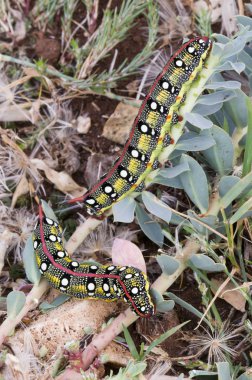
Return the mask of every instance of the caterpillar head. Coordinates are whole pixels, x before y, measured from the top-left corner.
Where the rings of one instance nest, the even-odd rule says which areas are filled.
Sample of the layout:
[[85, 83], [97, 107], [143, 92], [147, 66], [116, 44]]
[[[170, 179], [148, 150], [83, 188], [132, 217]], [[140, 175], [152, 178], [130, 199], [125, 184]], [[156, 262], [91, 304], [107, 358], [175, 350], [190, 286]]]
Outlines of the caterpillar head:
[[119, 270], [120, 283], [124, 296], [124, 301], [128, 303], [134, 312], [141, 317], [147, 318], [153, 315], [155, 311], [155, 308], [149, 292], [149, 282], [146, 275], [138, 269], [133, 267], [121, 267]]

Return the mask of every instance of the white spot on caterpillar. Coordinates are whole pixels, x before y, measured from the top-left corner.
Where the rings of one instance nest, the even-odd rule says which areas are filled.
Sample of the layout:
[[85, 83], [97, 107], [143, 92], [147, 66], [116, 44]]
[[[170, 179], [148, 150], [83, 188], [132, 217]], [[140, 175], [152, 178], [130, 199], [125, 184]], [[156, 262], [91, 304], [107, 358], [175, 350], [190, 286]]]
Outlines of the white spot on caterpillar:
[[109, 285], [106, 283], [104, 283], [103, 286], [103, 290], [106, 292], [110, 291], [109, 290]]
[[131, 175], [128, 180], [129, 180], [130, 183], [133, 179], [133, 177]]
[[192, 46], [189, 46], [188, 49], [187, 49], [189, 53], [193, 53], [195, 50], [196, 49]]
[[47, 265], [44, 261], [41, 265], [41, 269], [43, 272], [47, 270]]
[[91, 282], [90, 283], [89, 282], [87, 286], [88, 290], [93, 291], [95, 288], [95, 284]]
[[155, 131], [156, 130], [152, 129], [151, 134], [153, 136], [155, 136]]
[[125, 297], [123, 297], [124, 302], [128, 302], [128, 299]]
[[111, 198], [115, 198], [117, 195], [118, 194], [115, 193], [111, 194]]
[[139, 291], [137, 287], [133, 287], [131, 290], [131, 293], [134, 294], [138, 294], [138, 290]]
[[139, 154], [140, 153], [136, 150], [132, 150], [131, 155], [133, 156], [131, 157], [138, 158]]
[[35, 250], [38, 246], [38, 242], [39, 241], [35, 240], [33, 245], [34, 247]]
[[124, 169], [120, 171], [120, 175], [122, 178], [126, 178], [128, 174], [126, 170], [125, 171]]
[[206, 44], [205, 43], [203, 39], [199, 39], [199, 43], [202, 45]]
[[90, 199], [86, 199], [86, 201], [85, 202], [91, 205], [95, 204], [95, 200], [91, 198]]
[[50, 235], [49, 238], [50, 241], [55, 242], [57, 239], [55, 235]]
[[94, 296], [94, 293], [93, 292], [89, 292], [88, 294], [90, 297]]
[[136, 274], [135, 272], [135, 276], [138, 277], [139, 275], [138, 271]]
[[118, 288], [117, 288], [116, 284], [113, 284], [114, 291], [117, 292]]
[[66, 286], [69, 284], [69, 280], [66, 278], [62, 278], [61, 281], [61, 285]]
[[146, 157], [144, 154], [142, 154], [141, 159], [143, 161], [145, 161]]
[[182, 67], [183, 63], [183, 61], [178, 59], [178, 60], [175, 61], [175, 65], [178, 67]]
[[72, 261], [71, 264], [73, 267], [78, 267], [79, 265], [80, 264], [76, 261]]
[[61, 242], [62, 240], [60, 236], [57, 237], [58, 242]]
[[54, 224], [53, 220], [52, 220], [48, 218], [46, 218], [46, 220], [47, 224], [52, 225]]
[[142, 126], [141, 124], [141, 130], [144, 134], [145, 133], [149, 130], [148, 129], [147, 125], [143, 124]]
[[108, 270], [111, 271], [116, 268], [115, 267], [115, 266], [110, 266], [106, 269]]
[[106, 185], [104, 189], [105, 193], [109, 194], [113, 191], [112, 187], [108, 185], [107, 187]]
[[175, 92], [175, 88], [173, 86], [171, 89], [171, 93], [173, 94]]
[[160, 106], [160, 112], [163, 113], [164, 113], [164, 107], [162, 106]]
[[151, 101], [150, 107], [152, 110], [156, 110], [157, 108], [157, 103], [153, 101], [152, 103]]
[[162, 83], [162, 88], [166, 90], [169, 88], [169, 83], [165, 81]]
[[132, 278], [133, 275], [131, 274], [127, 274], [125, 277], [125, 279], [129, 279]]
[[118, 270], [121, 272], [125, 270], [126, 269], [125, 265], [124, 267], [122, 267]]
[[61, 292], [62, 291], [66, 291], [66, 288], [64, 287], [60, 287]]
[[91, 264], [90, 269], [94, 270], [98, 269], [98, 267], [94, 265], [92, 265]]
[[58, 257], [63, 258], [65, 257], [65, 252], [63, 251], [58, 251], [57, 253]]
[[108, 298], [111, 294], [112, 293], [106, 293], [106, 295]]
[[146, 308], [147, 307], [143, 306], [140, 308], [142, 309], [140, 310], [144, 312]]

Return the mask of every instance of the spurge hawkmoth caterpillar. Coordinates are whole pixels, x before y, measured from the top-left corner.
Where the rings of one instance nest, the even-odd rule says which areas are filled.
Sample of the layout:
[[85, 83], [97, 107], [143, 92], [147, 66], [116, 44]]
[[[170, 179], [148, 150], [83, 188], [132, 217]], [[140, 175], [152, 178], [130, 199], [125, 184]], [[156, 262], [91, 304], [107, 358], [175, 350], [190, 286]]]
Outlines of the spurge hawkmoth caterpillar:
[[106, 209], [110, 208], [113, 203], [122, 199], [133, 191], [141, 191], [144, 186], [144, 180], [150, 171], [157, 168], [158, 164], [158, 158], [163, 148], [172, 142], [170, 135], [171, 127], [180, 121], [177, 112], [185, 99], [187, 93], [190, 89], [192, 83], [201, 70], [206, 59], [210, 51], [212, 44], [208, 37], [197, 37], [186, 42], [170, 59], [156, 79], [151, 87], [149, 92], [144, 99], [122, 152], [121, 156], [116, 159], [112, 168], [94, 185], [81, 197], [68, 201], [70, 202], [83, 201], [89, 213], [96, 215], [101, 215]]
[[142, 317], [150, 317], [154, 312], [154, 307], [149, 292], [149, 283], [146, 275], [137, 268], [122, 266], [82, 264], [70, 258], [64, 248], [62, 240], [62, 229], [57, 222], [43, 215], [42, 205], [39, 205], [39, 221], [34, 229], [33, 238], [33, 244], [37, 263], [40, 271], [47, 279], [52, 286], [62, 292], [78, 298], [83, 298], [103, 299], [107, 301], [114, 301], [122, 298], [126, 302], [130, 305], [133, 311]]

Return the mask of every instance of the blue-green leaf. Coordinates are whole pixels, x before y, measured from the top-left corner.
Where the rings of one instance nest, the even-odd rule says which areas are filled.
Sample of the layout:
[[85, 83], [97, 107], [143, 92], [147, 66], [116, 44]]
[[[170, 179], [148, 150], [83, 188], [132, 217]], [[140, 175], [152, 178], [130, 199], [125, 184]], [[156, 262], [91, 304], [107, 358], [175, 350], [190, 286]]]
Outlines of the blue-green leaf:
[[230, 380], [231, 378], [230, 367], [228, 362], [218, 362], [216, 363], [218, 374], [218, 380]]
[[69, 299], [72, 298], [68, 295], [64, 294], [61, 294], [55, 298], [51, 303], [49, 303], [46, 301], [42, 302], [39, 307], [39, 308], [42, 312], [46, 312], [50, 310], [54, 309], [58, 307], [64, 303]]
[[159, 171], [158, 175], [163, 177], [166, 178], [172, 178], [176, 177], [182, 173], [190, 170], [189, 166], [187, 162], [184, 163], [180, 164], [179, 164], [173, 167], [168, 168], [159, 170]]
[[15, 318], [19, 313], [22, 309], [25, 304], [25, 300], [26, 300], [25, 294], [21, 291], [13, 291], [9, 293], [7, 297], [7, 314], [9, 318]]
[[164, 254], [162, 254], [155, 257], [158, 263], [162, 270], [162, 272], [168, 275], [172, 275], [179, 267], [179, 263], [176, 259]]
[[136, 217], [139, 224], [142, 230], [147, 237], [155, 243], [160, 246], [164, 245], [163, 244], [164, 237], [162, 233], [162, 230], [159, 224], [151, 219], [150, 217], [145, 211], [142, 207], [137, 204], [136, 207]]
[[205, 88], [214, 90], [223, 88], [226, 89], [240, 89], [241, 87], [241, 83], [237, 81], [226, 81], [225, 80], [218, 82], [214, 82], [206, 84]]
[[211, 128], [213, 124], [211, 120], [205, 118], [200, 114], [192, 112], [190, 113], [186, 113], [185, 115], [185, 119], [191, 124], [202, 130]]
[[28, 280], [34, 284], [38, 284], [40, 280], [41, 277], [36, 260], [33, 244], [32, 236], [30, 236], [27, 241], [24, 249], [22, 254], [23, 256], [23, 260], [25, 272], [28, 279]]
[[202, 134], [195, 137], [188, 139], [180, 139], [176, 146], [177, 151], [178, 150], [189, 151], [200, 151], [208, 149], [214, 145], [215, 145], [215, 140], [209, 136], [205, 136]]
[[[182, 184], [179, 176], [173, 177], [175, 178], [165, 178], [164, 176], [158, 175], [153, 179], [152, 183], [160, 184], [166, 186], [179, 189], [183, 189], [183, 185]], [[165, 168], [164, 170], [166, 170]], [[184, 173], [184, 170], [183, 171]]]
[[206, 158], [211, 167], [213, 167], [219, 174], [224, 175], [229, 173], [232, 169], [233, 165], [234, 153], [234, 149], [231, 137], [221, 128], [215, 125], [211, 129], [204, 131], [204, 133], [215, 140], [216, 144], [210, 148], [206, 150], [202, 151], [203, 156]]
[[170, 312], [170, 311], [174, 309], [175, 303], [173, 300], [165, 300], [161, 302], [156, 304], [156, 311], [162, 313]]
[[217, 67], [215, 69], [216, 72], [221, 72], [230, 70], [234, 70], [235, 71], [239, 74], [245, 69], [245, 64], [242, 62], [235, 62], [227, 61]]
[[213, 93], [205, 95], [200, 96], [197, 101], [197, 104], [204, 104], [210, 106], [215, 105], [213, 104], [225, 102], [231, 99], [236, 96], [235, 92], [228, 90], [220, 90], [222, 91], [217, 91]]
[[182, 155], [180, 162], [181, 163], [187, 162], [191, 170], [180, 175], [180, 179], [184, 189], [187, 194], [192, 201], [199, 209], [203, 213], [207, 212], [209, 201], [209, 196], [207, 179], [204, 171], [197, 161], [191, 157], [186, 155]]
[[196, 268], [210, 272], [217, 272], [224, 271], [225, 269], [225, 265], [220, 263], [216, 263], [209, 257], [203, 254], [193, 254], [190, 258], [189, 262], [191, 262]]
[[114, 217], [114, 221], [117, 222], [130, 223], [134, 220], [134, 216], [136, 205], [136, 201], [131, 197], [127, 197], [122, 200], [114, 204], [113, 204], [112, 208]]
[[171, 218], [172, 213], [170, 209], [165, 203], [160, 200], [153, 194], [147, 191], [143, 191], [142, 194], [142, 199], [145, 206], [148, 211], [154, 215], [160, 218], [166, 222], [169, 223]]
[[46, 216], [47, 217], [57, 222], [58, 222], [58, 220], [54, 212], [51, 207], [50, 207], [46, 201], [42, 200], [41, 201], [42, 207], [44, 212]]

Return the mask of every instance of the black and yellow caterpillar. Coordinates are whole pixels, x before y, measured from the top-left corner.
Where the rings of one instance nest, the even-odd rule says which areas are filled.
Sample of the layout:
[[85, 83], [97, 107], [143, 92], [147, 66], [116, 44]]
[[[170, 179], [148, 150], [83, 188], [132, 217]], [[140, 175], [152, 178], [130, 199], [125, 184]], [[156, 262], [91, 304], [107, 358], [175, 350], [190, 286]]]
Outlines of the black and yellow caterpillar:
[[43, 215], [42, 205], [39, 205], [39, 221], [35, 227], [33, 235], [33, 245], [36, 257], [37, 264], [42, 275], [46, 277], [50, 285], [64, 293], [79, 298], [85, 298], [102, 299], [108, 301], [113, 301], [122, 299], [130, 305], [133, 311], [142, 317], [150, 317], [154, 312], [154, 307], [149, 292], [149, 283], [146, 275], [137, 268], [129, 267], [123, 267], [111, 265], [96, 265], [82, 264], [70, 258], [64, 248], [62, 240], [62, 229], [57, 222]]
[[141, 106], [123, 150], [121, 156], [117, 158], [112, 167], [106, 174], [81, 197], [70, 200], [69, 203], [83, 201], [89, 214], [99, 216], [106, 210], [111, 207], [113, 203], [122, 199], [134, 191], [141, 191], [144, 187], [144, 181], [149, 172], [158, 167], [158, 158], [163, 148], [171, 143], [170, 131], [172, 126], [181, 121], [177, 112], [183, 102], [192, 83], [201, 70], [206, 59], [211, 49], [212, 44], [208, 37], [197, 37], [186, 42], [170, 59], [160, 74], [158, 75], [145, 98]]

